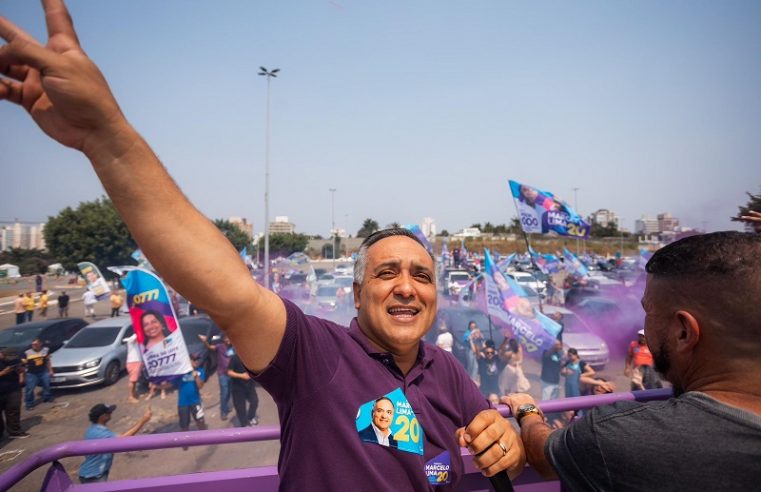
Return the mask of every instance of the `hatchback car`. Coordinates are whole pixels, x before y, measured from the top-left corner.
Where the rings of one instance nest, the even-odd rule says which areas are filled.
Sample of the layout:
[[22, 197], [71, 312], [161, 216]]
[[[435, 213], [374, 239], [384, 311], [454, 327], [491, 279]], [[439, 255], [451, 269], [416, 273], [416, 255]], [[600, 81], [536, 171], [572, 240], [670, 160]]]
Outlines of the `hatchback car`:
[[554, 313], [559, 312], [562, 316], [563, 329], [562, 334], [564, 349], [575, 348], [578, 352], [580, 358], [596, 369], [602, 369], [609, 362], [610, 354], [607, 343], [599, 336], [593, 332], [591, 328], [578, 316], [573, 312], [562, 307], [547, 305], [544, 308], [544, 314], [549, 316]]
[[0, 348], [4, 348], [9, 353], [19, 357], [28, 349], [35, 338], [39, 338], [48, 349], [51, 354], [61, 348], [66, 340], [70, 339], [79, 331], [89, 323], [82, 318], [58, 318], [24, 323], [10, 327], [0, 331]]
[[125, 368], [127, 351], [126, 339], [134, 334], [130, 316], [120, 316], [99, 321], [88, 326], [81, 330], [68, 341], [65, 345], [52, 356], [51, 360], [54, 374], [51, 378], [51, 386], [59, 388], [73, 388], [101, 384], [110, 385], [116, 382]]

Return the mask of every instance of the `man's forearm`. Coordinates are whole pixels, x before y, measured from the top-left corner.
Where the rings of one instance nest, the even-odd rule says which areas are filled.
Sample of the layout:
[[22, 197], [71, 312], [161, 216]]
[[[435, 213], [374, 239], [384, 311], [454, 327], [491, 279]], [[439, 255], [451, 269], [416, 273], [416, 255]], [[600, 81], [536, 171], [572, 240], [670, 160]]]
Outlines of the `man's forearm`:
[[554, 431], [544, 422], [544, 418], [540, 415], [536, 414], [527, 416], [522, 419], [520, 424], [521, 430], [521, 436], [524, 446], [528, 463], [534, 468], [546, 479], [558, 478], [555, 470], [547, 460], [544, 451], [545, 444], [549, 436]]

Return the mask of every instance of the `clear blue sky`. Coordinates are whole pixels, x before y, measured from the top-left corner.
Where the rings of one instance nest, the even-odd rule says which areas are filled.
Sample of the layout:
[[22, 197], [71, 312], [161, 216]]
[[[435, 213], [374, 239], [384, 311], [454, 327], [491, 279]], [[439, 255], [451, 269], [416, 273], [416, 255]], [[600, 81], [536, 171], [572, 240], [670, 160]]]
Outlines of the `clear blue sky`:
[[[365, 217], [380, 222], [418, 223], [426, 215], [451, 232], [475, 222], [507, 223], [515, 212], [506, 181], [512, 178], [553, 192], [573, 203], [573, 188], [577, 186], [580, 213], [606, 207], [620, 214], [629, 229], [641, 214], [673, 213], [685, 224], [715, 230], [738, 228], [727, 220], [747, 198], [744, 191], [761, 191], [761, 1], [621, 1], [559, 2], [323, 1], [69, 0], [69, 5], [84, 49], [102, 68], [127, 116], [151, 144], [190, 199], [209, 217], [247, 216], [261, 232], [263, 214], [266, 81], [256, 75], [260, 65], [282, 70], [272, 86], [272, 133], [271, 216], [287, 215], [300, 232], [328, 235], [331, 213], [329, 188], [335, 188], [336, 224], [354, 234]], [[67, 206], [99, 197], [104, 192], [84, 157], [45, 138], [20, 108], [0, 103], [0, 219], [42, 220]], [[0, 0], [0, 12], [44, 41], [44, 21], [38, 1]]]

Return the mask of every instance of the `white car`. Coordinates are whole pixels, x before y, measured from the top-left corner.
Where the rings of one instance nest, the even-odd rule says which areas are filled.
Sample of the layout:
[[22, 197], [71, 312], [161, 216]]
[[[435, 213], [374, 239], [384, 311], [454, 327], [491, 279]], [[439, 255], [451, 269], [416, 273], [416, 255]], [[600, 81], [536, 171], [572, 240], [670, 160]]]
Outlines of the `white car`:
[[602, 369], [609, 361], [610, 355], [608, 345], [601, 337], [594, 333], [589, 325], [573, 312], [563, 307], [548, 305], [543, 305], [543, 313], [548, 316], [554, 313], [559, 312], [562, 316], [563, 329], [562, 334], [564, 349], [565, 352], [569, 348], [575, 348], [578, 352], [580, 358], [595, 368]]
[[471, 279], [470, 274], [466, 271], [450, 271], [447, 277], [447, 289], [450, 295], [455, 296], [459, 295], [460, 291], [469, 283]]
[[524, 272], [516, 272], [518, 271], [509, 274], [513, 279], [517, 281], [519, 285], [524, 286], [528, 286], [536, 292], [542, 297], [544, 297], [546, 293], [546, 287], [545, 282], [539, 280], [531, 274]]

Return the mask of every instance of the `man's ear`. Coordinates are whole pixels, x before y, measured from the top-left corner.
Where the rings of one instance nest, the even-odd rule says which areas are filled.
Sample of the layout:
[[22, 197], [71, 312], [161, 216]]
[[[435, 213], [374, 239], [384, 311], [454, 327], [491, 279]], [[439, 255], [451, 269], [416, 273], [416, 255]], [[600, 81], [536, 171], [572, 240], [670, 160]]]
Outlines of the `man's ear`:
[[676, 350], [682, 352], [691, 352], [694, 350], [700, 339], [700, 325], [697, 319], [690, 313], [687, 311], [681, 310], [674, 313], [680, 325], [675, 342], [676, 340]]
[[355, 309], [359, 309], [360, 307], [360, 296], [361, 286], [358, 282], [353, 282], [353, 295], [354, 299]]

